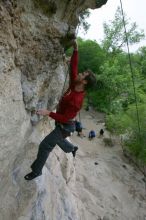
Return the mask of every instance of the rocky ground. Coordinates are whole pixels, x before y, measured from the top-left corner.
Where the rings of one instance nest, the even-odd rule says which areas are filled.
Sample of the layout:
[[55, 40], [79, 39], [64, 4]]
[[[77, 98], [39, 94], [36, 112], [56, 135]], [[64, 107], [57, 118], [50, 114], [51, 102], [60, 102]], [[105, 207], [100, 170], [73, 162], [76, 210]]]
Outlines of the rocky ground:
[[[143, 180], [143, 175], [123, 156], [121, 147], [117, 138], [112, 137], [112, 141], [114, 144], [114, 146], [108, 146], [104, 143], [105, 138], [109, 138], [110, 134], [106, 131], [104, 123], [104, 115], [90, 111], [84, 111], [81, 113], [82, 123], [84, 127], [83, 131], [85, 136], [86, 137], [80, 138], [74, 133], [71, 139], [74, 143], [76, 143], [79, 147], [75, 161], [76, 179], [76, 191], [75, 195], [77, 198], [77, 204], [79, 211], [81, 220], [142, 220], [146, 220], [146, 197], [145, 184]], [[93, 141], [88, 140], [88, 132], [92, 129], [96, 130], [97, 135]], [[105, 131], [103, 137], [99, 137], [99, 132], [102, 127]]]

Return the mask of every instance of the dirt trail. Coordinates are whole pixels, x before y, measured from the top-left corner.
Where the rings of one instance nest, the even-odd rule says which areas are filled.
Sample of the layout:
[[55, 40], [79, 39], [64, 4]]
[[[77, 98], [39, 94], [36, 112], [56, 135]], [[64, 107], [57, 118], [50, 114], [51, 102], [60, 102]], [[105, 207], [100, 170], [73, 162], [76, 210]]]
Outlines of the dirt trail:
[[[74, 133], [71, 139], [74, 143], [76, 143], [79, 147], [75, 161], [76, 173], [76, 184], [78, 201], [78, 207], [81, 213], [80, 220], [146, 220], [146, 198], [145, 185], [142, 179], [143, 177], [141, 173], [140, 173], [123, 157], [121, 148], [118, 142], [117, 138], [115, 138], [113, 147], [109, 147], [104, 144], [103, 138], [99, 137], [99, 132], [102, 127], [105, 131], [104, 137], [109, 137], [109, 133], [105, 129], [104, 124], [104, 115], [93, 111], [82, 111], [81, 116], [84, 129], [83, 131], [86, 137], [82, 138], [79, 137]], [[96, 131], [97, 135], [94, 140], [90, 141], [88, 139], [88, 132], [92, 129]]]

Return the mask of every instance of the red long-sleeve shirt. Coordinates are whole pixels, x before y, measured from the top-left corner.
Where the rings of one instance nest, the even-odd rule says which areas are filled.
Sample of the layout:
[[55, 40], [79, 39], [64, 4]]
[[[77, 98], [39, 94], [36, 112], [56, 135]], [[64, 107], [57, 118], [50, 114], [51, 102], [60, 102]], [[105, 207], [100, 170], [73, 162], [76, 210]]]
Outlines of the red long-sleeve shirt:
[[56, 121], [62, 123], [66, 123], [70, 120], [74, 118], [80, 110], [82, 106], [85, 93], [84, 91], [78, 92], [74, 90], [75, 85], [74, 82], [77, 76], [78, 72], [78, 51], [76, 50], [74, 50], [71, 59], [70, 68], [71, 66], [70, 79], [70, 85], [68, 89], [65, 93], [61, 99], [59, 103], [58, 108], [56, 113], [52, 112], [48, 115]]

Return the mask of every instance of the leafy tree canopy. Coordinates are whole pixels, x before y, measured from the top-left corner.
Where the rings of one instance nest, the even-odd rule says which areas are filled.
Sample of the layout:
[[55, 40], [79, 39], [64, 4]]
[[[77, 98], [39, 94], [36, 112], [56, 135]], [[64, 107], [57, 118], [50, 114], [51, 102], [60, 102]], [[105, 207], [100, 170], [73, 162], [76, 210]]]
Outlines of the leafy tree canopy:
[[109, 21], [107, 24], [106, 21], [103, 25], [104, 31], [104, 39], [102, 42], [103, 48], [108, 52], [114, 52], [115, 50], [122, 49], [126, 44], [126, 34], [130, 45], [140, 42], [140, 40], [144, 38], [145, 37], [144, 32], [143, 30], [138, 30], [138, 27], [136, 23], [130, 23], [130, 19], [127, 18], [125, 14], [124, 13], [124, 18], [126, 27], [127, 31], [126, 29], [127, 35], [124, 30], [124, 29], [122, 13], [121, 12], [120, 7], [118, 7], [116, 13], [115, 12], [115, 17], [113, 21]]

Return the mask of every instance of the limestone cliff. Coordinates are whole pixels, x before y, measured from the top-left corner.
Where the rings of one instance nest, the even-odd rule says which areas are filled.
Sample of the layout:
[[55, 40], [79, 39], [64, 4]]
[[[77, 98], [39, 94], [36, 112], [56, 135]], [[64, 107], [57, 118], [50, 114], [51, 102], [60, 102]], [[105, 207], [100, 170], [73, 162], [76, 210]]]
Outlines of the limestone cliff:
[[75, 220], [80, 219], [74, 195], [75, 175], [73, 161], [70, 155], [65, 155], [58, 148], [51, 154], [47, 164], [43, 171], [43, 176], [37, 180], [30, 183], [25, 182], [23, 177], [29, 170], [29, 165], [35, 157], [37, 152], [39, 142], [49, 131], [53, 127], [53, 122], [46, 119], [39, 118], [35, 115], [35, 111], [38, 107], [45, 108], [54, 109], [62, 92], [62, 89], [65, 79], [66, 68], [63, 61], [64, 47], [68, 44], [70, 40], [69, 36], [75, 33], [79, 18], [80, 13], [88, 8], [96, 8], [100, 7], [108, 1], [106, 0], [15, 0], [0, 0], [0, 141], [0, 210], [0, 220], [60, 220]]

